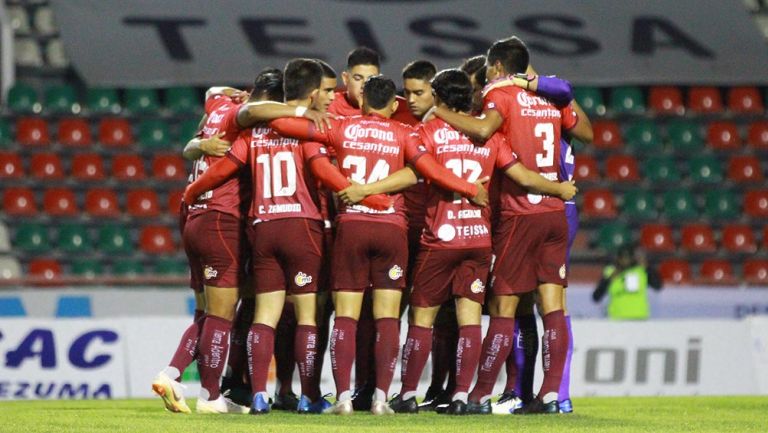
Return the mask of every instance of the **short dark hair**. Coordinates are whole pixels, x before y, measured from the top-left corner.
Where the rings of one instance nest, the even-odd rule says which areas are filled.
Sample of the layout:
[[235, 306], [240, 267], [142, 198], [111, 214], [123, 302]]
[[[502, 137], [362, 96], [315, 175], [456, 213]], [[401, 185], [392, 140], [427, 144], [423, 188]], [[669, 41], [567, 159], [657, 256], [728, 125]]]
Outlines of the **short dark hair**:
[[410, 79], [418, 79], [428, 81], [434, 77], [437, 71], [434, 64], [426, 60], [416, 60], [407, 64], [402, 71], [402, 76], [403, 80]]
[[492, 65], [499, 61], [505, 69], [505, 72], [509, 74], [525, 72], [529, 64], [530, 58], [528, 49], [524, 42], [516, 36], [494, 42], [487, 52], [487, 64]]
[[462, 112], [468, 112], [472, 109], [473, 88], [469, 76], [464, 72], [459, 69], [447, 69], [439, 72], [433, 79], [431, 85], [437, 97], [450, 108]]
[[337, 75], [335, 71], [328, 63], [324, 61], [319, 59], [315, 59], [315, 60], [321, 67], [323, 71], [323, 77], [321, 78], [337, 78]]
[[367, 47], [359, 47], [349, 52], [347, 56], [347, 71], [358, 65], [372, 65], [378, 68], [380, 67], [380, 56], [376, 51]]
[[394, 81], [382, 75], [368, 77], [363, 86], [363, 96], [368, 106], [374, 109], [383, 109], [395, 98], [396, 92], [396, 87]]
[[487, 66], [483, 65], [474, 75], [476, 83], [483, 88], [486, 84], [487, 80]]
[[250, 98], [255, 99], [277, 101], [283, 101], [284, 97], [283, 86], [283, 72], [276, 68], [272, 67], [263, 68], [256, 77], [253, 84], [253, 89]]
[[314, 60], [305, 58], [297, 58], [289, 61], [286, 65], [284, 71], [284, 91], [286, 100], [290, 100], [303, 99], [307, 98], [312, 91], [320, 87], [323, 71], [321, 65]]
[[486, 55], [478, 55], [464, 60], [459, 69], [464, 72], [470, 76], [475, 75], [479, 70], [485, 66], [486, 62]]

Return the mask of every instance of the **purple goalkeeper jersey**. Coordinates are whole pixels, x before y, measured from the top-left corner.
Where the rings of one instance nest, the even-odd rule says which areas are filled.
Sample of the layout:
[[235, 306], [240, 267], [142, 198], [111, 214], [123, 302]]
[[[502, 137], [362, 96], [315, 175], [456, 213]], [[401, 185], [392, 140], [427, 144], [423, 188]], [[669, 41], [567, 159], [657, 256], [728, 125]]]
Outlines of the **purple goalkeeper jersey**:
[[[572, 147], [565, 139], [560, 139], [561, 147], [559, 166], [558, 174], [561, 180], [573, 180], [575, 169], [575, 159], [573, 154]], [[571, 247], [574, 241], [577, 229], [579, 224], [577, 207], [574, 200], [565, 201], [565, 211], [568, 227], [568, 246], [567, 250], [566, 261], [569, 266]]]

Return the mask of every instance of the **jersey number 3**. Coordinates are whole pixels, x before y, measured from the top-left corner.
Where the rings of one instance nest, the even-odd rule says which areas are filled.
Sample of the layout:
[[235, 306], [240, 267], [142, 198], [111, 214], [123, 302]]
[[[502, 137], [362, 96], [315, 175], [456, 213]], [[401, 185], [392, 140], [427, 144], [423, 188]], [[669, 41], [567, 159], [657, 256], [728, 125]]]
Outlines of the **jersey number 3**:
[[536, 153], [536, 163], [539, 168], [549, 167], [554, 165], [555, 147], [554, 138], [555, 140], [554, 127], [553, 123], [537, 123], [534, 129], [534, 134], [537, 138], [541, 138], [543, 142], [543, 147], [544, 153]]

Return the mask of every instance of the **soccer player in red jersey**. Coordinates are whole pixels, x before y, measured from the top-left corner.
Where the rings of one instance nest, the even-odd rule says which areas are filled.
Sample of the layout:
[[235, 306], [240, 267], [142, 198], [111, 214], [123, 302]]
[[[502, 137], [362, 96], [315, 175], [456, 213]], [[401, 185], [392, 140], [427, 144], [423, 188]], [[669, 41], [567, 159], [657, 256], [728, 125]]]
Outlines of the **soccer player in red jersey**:
[[[469, 397], [470, 412], [490, 413], [490, 393], [499, 371], [511, 349], [515, 312], [521, 295], [537, 289], [540, 296], [544, 325], [544, 381], [537, 398], [514, 413], [558, 413], [558, 391], [568, 346], [568, 336], [563, 310], [563, 287], [567, 285], [565, 263], [567, 232], [563, 202], [558, 198], [530, 193], [512, 181], [501, 179], [500, 224], [494, 237], [495, 267], [492, 280], [492, 296], [489, 306], [491, 321], [483, 346], [483, 355], [478, 372], [478, 382]], [[523, 89], [511, 86], [494, 89], [485, 96], [483, 116], [479, 118], [463, 116], [440, 107], [434, 114], [468, 135], [488, 140], [498, 129], [503, 133], [522, 163], [529, 167], [536, 167], [538, 172], [549, 179], [556, 180], [561, 128], [578, 138], [586, 138], [587, 133], [570, 106], [557, 107], [545, 99]], [[513, 37], [493, 43], [487, 54], [487, 75], [489, 79], [527, 71], [529, 54], [526, 46], [520, 39]]]

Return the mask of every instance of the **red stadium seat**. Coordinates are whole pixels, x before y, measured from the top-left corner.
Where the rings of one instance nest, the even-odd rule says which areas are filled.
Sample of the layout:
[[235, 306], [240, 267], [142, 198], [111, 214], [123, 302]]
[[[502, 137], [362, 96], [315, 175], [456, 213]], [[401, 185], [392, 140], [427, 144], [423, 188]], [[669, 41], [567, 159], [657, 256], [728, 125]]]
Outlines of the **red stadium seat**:
[[662, 262], [659, 267], [659, 271], [664, 282], [668, 284], [684, 284], [691, 281], [691, 271], [689, 263], [683, 260], [677, 259], [669, 259]]
[[30, 163], [30, 171], [33, 176], [40, 179], [54, 180], [64, 178], [64, 171], [62, 167], [62, 162], [57, 154], [49, 153], [39, 153], [32, 156]]
[[67, 146], [88, 146], [92, 144], [92, 137], [90, 127], [86, 120], [74, 118], [63, 119], [59, 122], [58, 131], [58, 142]]
[[650, 88], [649, 95], [649, 102], [650, 108], [659, 114], [676, 115], [683, 115], [685, 111], [685, 107], [683, 101], [682, 91], [678, 87], [668, 86], [656, 86]]
[[16, 141], [24, 145], [36, 146], [39, 145], [41, 146], [50, 144], [50, 139], [48, 126], [46, 122], [43, 118], [20, 118], [16, 123]]
[[712, 228], [704, 224], [691, 224], [682, 227], [681, 236], [681, 243], [683, 248], [693, 253], [708, 253], [716, 251], [716, 245]]
[[638, 167], [637, 161], [634, 157], [627, 155], [610, 155], [606, 161], [606, 177], [611, 180], [626, 182], [639, 180]]
[[21, 216], [27, 216], [34, 215], [38, 212], [34, 193], [31, 189], [20, 187], [18, 188], [5, 188], [3, 195], [2, 211], [8, 215]]
[[67, 188], [52, 188], [47, 190], [46, 190], [43, 196], [43, 206], [44, 212], [52, 216], [73, 216], [77, 215], [79, 211], [77, 206], [75, 193], [71, 190]]
[[142, 228], [140, 234], [140, 247], [143, 252], [150, 254], [166, 254], [175, 252], [176, 248], [174, 244], [171, 230], [167, 227], [163, 226], [149, 226]]
[[740, 156], [732, 156], [728, 165], [727, 175], [728, 179], [738, 182], [760, 182], [764, 179], [762, 167], [759, 159], [753, 156], [747, 155]]
[[30, 261], [29, 264], [29, 275], [38, 279], [51, 280], [55, 280], [61, 275], [62, 271], [61, 265], [54, 259], [37, 258]]
[[0, 152], [0, 179], [18, 179], [24, 177], [24, 173], [23, 164], [21, 158], [18, 154], [7, 152]]
[[722, 112], [723, 110], [722, 98], [719, 89], [714, 87], [690, 87], [688, 94], [688, 108], [692, 111], [704, 114], [714, 114]]
[[748, 144], [754, 147], [759, 149], [768, 150], [768, 121], [757, 121], [752, 123], [749, 127], [748, 136]]
[[585, 217], [600, 218], [611, 218], [615, 217], [617, 213], [615, 197], [610, 190], [602, 189], [593, 189], [585, 192], [583, 196], [582, 212]]
[[136, 217], [152, 217], [157, 216], [160, 214], [157, 195], [154, 190], [144, 189], [139, 190], [128, 191], [126, 199], [126, 209], [129, 214]]
[[611, 121], [595, 121], [592, 126], [593, 126], [594, 139], [593, 142], [595, 147], [603, 149], [618, 149], [623, 142], [622, 135], [618, 123]]
[[737, 150], [741, 147], [742, 141], [737, 127], [735, 123], [728, 121], [712, 121], [707, 128], [707, 141], [711, 147], [717, 150], [725, 150], [730, 151]]
[[715, 259], [710, 259], [702, 262], [699, 275], [703, 283], [728, 285], [735, 284], [735, 280], [731, 263], [725, 260]]
[[744, 201], [744, 209], [745, 213], [754, 218], [768, 218], [768, 190], [756, 190], [754, 191], [750, 191], [745, 194]]
[[653, 252], [673, 252], [675, 249], [675, 244], [674, 242], [671, 228], [667, 225], [663, 224], [648, 224], [643, 226], [641, 230], [640, 241], [642, 246], [646, 251]]
[[173, 191], [168, 194], [167, 205], [167, 209], [168, 213], [174, 216], [178, 216], [179, 212], [184, 191], [182, 190], [176, 190], [178, 191]]
[[761, 114], [764, 110], [764, 106], [758, 88], [754, 87], [734, 87], [729, 90], [728, 95], [728, 106], [729, 110], [737, 113], [754, 114]]
[[762, 259], [747, 259], [743, 265], [743, 270], [744, 278], [749, 284], [760, 285], [768, 285], [768, 260]]
[[143, 161], [138, 155], [116, 155], [112, 161], [112, 176], [119, 180], [142, 180], [146, 178]]
[[574, 175], [574, 180], [578, 182], [581, 181], [589, 181], [593, 182], [601, 180], [597, 162], [591, 156], [585, 155], [579, 155], [575, 160], [576, 165]]
[[166, 154], [162, 155], [156, 155], [153, 159], [152, 166], [154, 179], [166, 181], [185, 180], [187, 176], [183, 158], [174, 154]]
[[129, 145], [133, 143], [133, 136], [129, 122], [127, 120], [118, 118], [106, 118], [101, 120], [99, 127], [99, 141], [106, 146], [117, 147]]
[[747, 225], [738, 224], [724, 226], [722, 233], [722, 245], [728, 252], [735, 253], [754, 253], [757, 249], [757, 245], [751, 227]]
[[83, 181], [98, 181], [103, 180], [105, 176], [104, 169], [104, 163], [100, 154], [77, 154], [72, 157], [72, 161], [71, 174], [75, 179]]
[[85, 209], [88, 214], [94, 217], [115, 217], [120, 215], [120, 211], [118, 203], [118, 196], [114, 190], [97, 188], [87, 191], [85, 201]]

